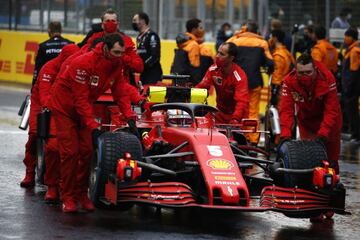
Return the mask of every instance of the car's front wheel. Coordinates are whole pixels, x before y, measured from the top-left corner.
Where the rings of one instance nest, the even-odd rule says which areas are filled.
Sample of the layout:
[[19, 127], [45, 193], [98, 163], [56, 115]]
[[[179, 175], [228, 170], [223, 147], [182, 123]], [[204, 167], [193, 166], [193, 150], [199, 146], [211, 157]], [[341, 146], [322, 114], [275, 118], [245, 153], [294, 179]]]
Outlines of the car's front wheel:
[[98, 207], [104, 206], [103, 202], [101, 201], [104, 196], [105, 190], [105, 185], [108, 179], [111, 174], [116, 174], [116, 168], [118, 160], [123, 157], [126, 152], [130, 153], [133, 159], [138, 161], [142, 160], [142, 150], [140, 142], [137, 137], [132, 134], [125, 132], [120, 131], [118, 132], [107, 132], [101, 135], [98, 140], [98, 144], [91, 164], [89, 189], [90, 197], [94, 204]]

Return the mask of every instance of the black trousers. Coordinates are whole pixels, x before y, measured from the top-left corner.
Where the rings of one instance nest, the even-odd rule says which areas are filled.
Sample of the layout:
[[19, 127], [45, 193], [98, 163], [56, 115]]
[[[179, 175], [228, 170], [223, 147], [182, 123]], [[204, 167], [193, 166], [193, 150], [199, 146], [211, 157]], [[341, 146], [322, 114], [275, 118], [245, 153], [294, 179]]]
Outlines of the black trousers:
[[352, 83], [348, 85], [344, 92], [345, 94], [345, 109], [346, 113], [349, 123], [350, 128], [350, 132], [353, 138], [360, 140], [360, 123], [359, 108], [360, 86], [360, 79], [357, 79], [352, 81]]

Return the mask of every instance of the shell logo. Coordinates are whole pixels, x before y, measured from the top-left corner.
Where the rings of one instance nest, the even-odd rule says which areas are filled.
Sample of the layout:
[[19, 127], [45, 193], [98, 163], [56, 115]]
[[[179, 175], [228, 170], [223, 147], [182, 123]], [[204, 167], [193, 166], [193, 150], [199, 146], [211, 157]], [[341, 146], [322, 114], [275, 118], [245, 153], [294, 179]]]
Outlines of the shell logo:
[[231, 161], [224, 159], [211, 159], [207, 161], [207, 166], [211, 167], [212, 169], [219, 170], [229, 170], [234, 167], [233, 163]]

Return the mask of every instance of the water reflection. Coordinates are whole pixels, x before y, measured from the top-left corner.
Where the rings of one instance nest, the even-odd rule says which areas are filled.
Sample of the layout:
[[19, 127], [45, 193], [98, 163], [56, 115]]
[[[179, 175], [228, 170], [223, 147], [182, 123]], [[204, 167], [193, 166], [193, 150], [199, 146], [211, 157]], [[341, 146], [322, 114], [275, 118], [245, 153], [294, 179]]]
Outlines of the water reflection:
[[279, 230], [276, 234], [274, 239], [277, 240], [290, 240], [311, 239], [325, 239], [329, 240], [336, 239], [333, 229], [334, 223], [334, 222], [331, 218], [330, 220], [326, 219], [324, 222], [316, 223], [312, 223], [308, 229], [304, 228], [292, 227], [285, 227]]
[[342, 141], [341, 148], [341, 152], [340, 159], [346, 162], [356, 163], [360, 163], [360, 143], [346, 141]]

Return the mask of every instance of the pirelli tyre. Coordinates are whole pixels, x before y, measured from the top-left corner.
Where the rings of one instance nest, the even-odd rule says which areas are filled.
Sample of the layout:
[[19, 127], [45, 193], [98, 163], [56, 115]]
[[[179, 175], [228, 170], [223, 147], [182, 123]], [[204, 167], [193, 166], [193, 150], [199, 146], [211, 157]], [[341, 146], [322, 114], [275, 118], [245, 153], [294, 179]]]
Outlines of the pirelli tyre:
[[[137, 137], [130, 133], [121, 131], [116, 132], [107, 132], [101, 135], [98, 140], [98, 144], [92, 161], [90, 175], [90, 183], [89, 189], [90, 197], [94, 204], [98, 207], [105, 207], [106, 205], [104, 201], [101, 200], [104, 198], [105, 189], [105, 185], [107, 181], [110, 174], [115, 174], [118, 159], [122, 158], [125, 152], [131, 153], [132, 159], [136, 160], [141, 161], [143, 156], [142, 149], [140, 142]], [[122, 206], [118, 206], [119, 209], [127, 209], [132, 206], [128, 205], [123, 208]]]
[[[281, 167], [289, 169], [311, 169], [322, 165], [322, 161], [327, 159], [326, 151], [324, 147], [321, 143], [314, 141], [291, 140], [283, 143], [279, 148], [277, 159], [278, 162], [280, 162]], [[289, 188], [296, 187], [308, 189], [312, 187], [312, 173], [304, 174], [290, 174], [286, 173], [275, 179], [275, 184], [278, 185]]]

